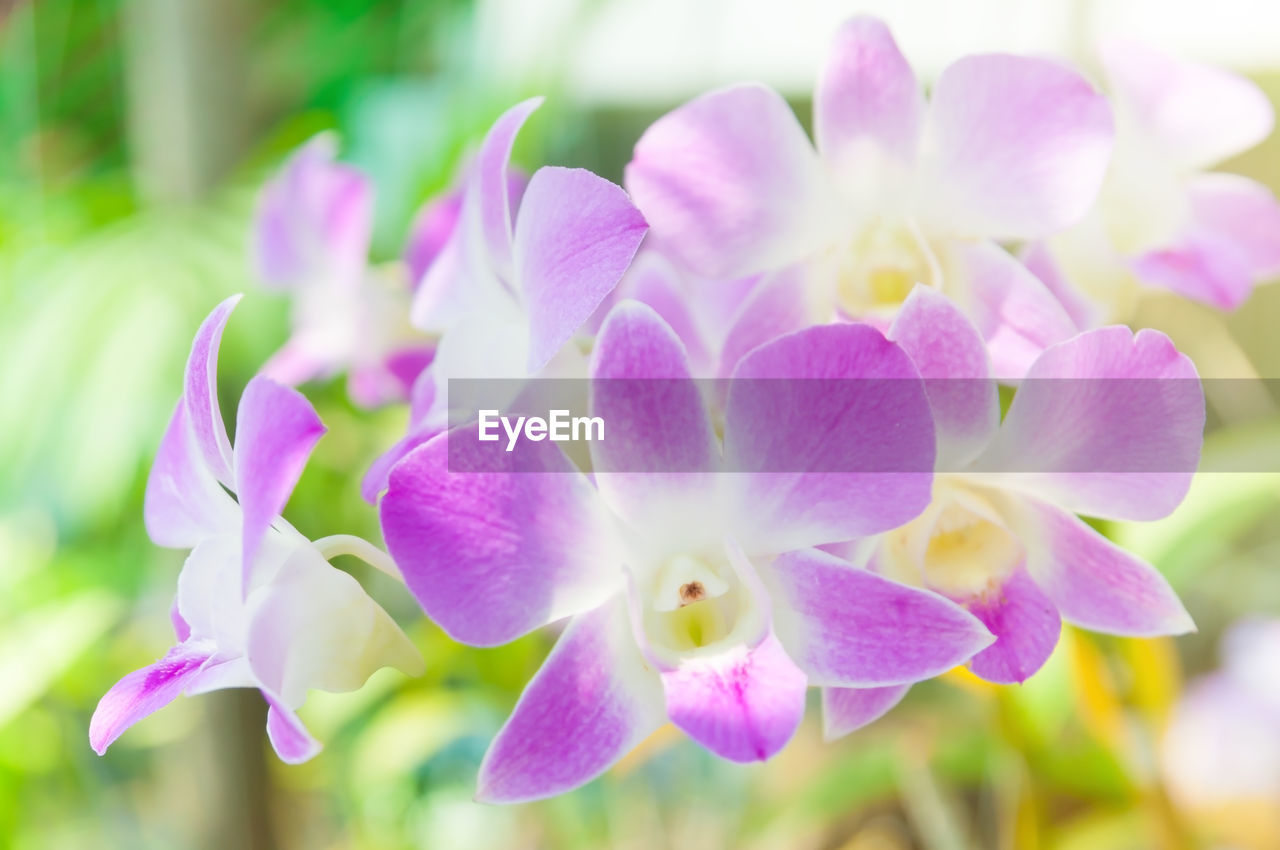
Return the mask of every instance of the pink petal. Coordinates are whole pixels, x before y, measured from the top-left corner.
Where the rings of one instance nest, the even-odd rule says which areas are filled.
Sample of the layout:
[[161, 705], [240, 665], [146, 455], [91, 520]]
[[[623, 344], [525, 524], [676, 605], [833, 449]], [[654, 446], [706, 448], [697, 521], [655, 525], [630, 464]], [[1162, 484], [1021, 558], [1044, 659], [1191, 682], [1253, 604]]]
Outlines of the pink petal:
[[261, 377], [254, 377], [245, 388], [237, 414], [237, 432], [235, 458], [236, 492], [243, 512], [242, 551], [243, 587], [246, 594], [251, 586], [251, 572], [263, 535], [283, 510], [316, 443], [326, 430], [310, 403], [297, 391]]
[[930, 288], [917, 285], [900, 309], [886, 336], [905, 350], [924, 379], [937, 436], [939, 465], [958, 467], [978, 453], [996, 433], [1000, 419], [999, 399], [984, 341], [975, 327], [946, 296]]
[[626, 271], [648, 227], [622, 189], [586, 170], [548, 167], [534, 173], [522, 201], [514, 238], [514, 261], [529, 316], [531, 338], [528, 367], [530, 373], [537, 373], [590, 316]]
[[857, 16], [846, 22], [839, 30], [817, 84], [814, 109], [815, 134], [818, 147], [825, 159], [835, 165], [837, 173], [885, 164], [875, 154], [913, 166], [917, 151], [924, 100], [914, 73], [883, 22], [869, 16]]
[[[618, 588], [621, 578], [617, 559], [610, 549], [610, 518], [586, 478], [576, 472], [554, 443], [524, 442], [528, 450], [475, 457], [480, 450], [471, 427], [463, 427], [416, 448], [392, 470], [389, 487], [381, 502], [380, 513], [384, 539], [409, 588], [428, 615], [455, 639], [482, 647], [502, 644], [547, 623], [594, 607]], [[464, 471], [476, 468], [497, 471]]]
[[355, 282], [366, 263], [373, 222], [373, 188], [370, 180], [356, 168], [335, 161], [336, 146], [332, 137], [325, 135], [313, 139], [292, 156], [274, 179], [265, 186], [259, 198], [255, 224], [255, 253], [259, 275], [268, 287], [283, 289], [314, 282], [326, 276]]
[[1047, 347], [1073, 336], [1078, 330], [1060, 302], [1031, 272], [1003, 249], [990, 242], [953, 244], [947, 252], [949, 281], [964, 302], [965, 310], [986, 340], [994, 376], [1002, 380], [1016, 380], [1022, 377], [1035, 359]]
[[803, 259], [824, 243], [830, 233], [830, 192], [819, 159], [786, 102], [776, 92], [759, 85], [741, 85], [705, 94], [656, 121], [641, 137], [626, 171], [626, 185], [657, 238], [683, 263], [700, 274], [725, 280], [788, 265]]
[[777, 753], [792, 737], [803, 717], [807, 684], [805, 675], [788, 656], [774, 635], [770, 632], [761, 643], [752, 648], [738, 646], [715, 655], [688, 657], [677, 669], [662, 672], [667, 713], [673, 723], [715, 754], [736, 762], [764, 761]]
[[801, 330], [815, 323], [808, 301], [807, 279], [808, 269], [804, 266], [792, 266], [764, 276], [750, 292], [738, 315], [729, 328], [722, 347], [716, 375], [722, 378], [730, 377], [740, 361], [753, 350], [786, 334]]
[[1078, 330], [1086, 330], [1096, 327], [1099, 323], [1097, 319], [1098, 307], [1090, 303], [1089, 299], [1068, 279], [1055, 259], [1047, 243], [1040, 241], [1028, 244], [1021, 252], [1019, 258], [1025, 267], [1035, 275], [1058, 300]]
[[1082, 627], [1105, 633], [1139, 637], [1179, 634], [1195, 631], [1194, 623], [1165, 578], [1153, 567], [1116, 546], [1076, 517], [1060, 509], [1034, 500], [1026, 500], [1018, 528], [1028, 551], [1028, 570], [1066, 620]]
[[966, 608], [981, 620], [996, 637], [996, 642], [975, 655], [968, 665], [975, 674], [989, 681], [1002, 684], [1021, 683], [1041, 668], [1056, 646], [1061, 628], [1061, 616], [1053, 603], [1024, 570], [1020, 569], [1007, 578], [1002, 585], [977, 598], [966, 600]]
[[573, 619], [541, 669], [525, 689], [512, 714], [491, 745], [481, 765], [476, 798], [481, 802], [514, 803], [547, 797], [577, 788], [599, 775], [659, 727], [663, 721], [662, 695], [657, 675], [647, 669], [628, 633], [626, 611], [616, 601]]
[[909, 683], [875, 688], [823, 688], [822, 693], [823, 724], [824, 738], [828, 741], [833, 741], [875, 721], [886, 714], [902, 700], [910, 688]]
[[323, 357], [316, 354], [314, 350], [317, 346], [311, 341], [295, 336], [273, 354], [257, 373], [276, 382], [289, 386], [295, 386], [330, 375], [337, 370], [340, 364], [340, 356]]
[[212, 654], [215, 647], [208, 641], [186, 641], [170, 649], [164, 657], [153, 664], [128, 674], [113, 686], [101, 699], [90, 722], [89, 735], [91, 746], [98, 755], [103, 755], [108, 747], [130, 726], [168, 704], [179, 695]]
[[1132, 520], [1151, 520], [1167, 515], [1182, 501], [1198, 463], [1205, 418], [1203, 393], [1193, 364], [1164, 334], [1147, 328], [1136, 333], [1121, 325], [1086, 332], [1046, 350], [1028, 372], [990, 449], [975, 465], [983, 469], [1012, 473], [1011, 482], [1070, 510], [1089, 515]]
[[757, 348], [741, 361], [729, 388], [725, 417], [725, 469], [753, 474], [733, 489], [739, 500], [739, 517], [747, 527], [736, 530], [749, 551], [780, 551], [865, 536], [898, 526], [919, 513], [929, 501], [934, 456], [934, 431], [922, 380], [904, 351], [867, 325], [842, 324], [812, 327]]
[[875, 687], [908, 683], [933, 677], [964, 662], [994, 640], [983, 624], [959, 606], [934, 593], [901, 585], [817, 549], [784, 553], [760, 574], [773, 592], [775, 626], [780, 639], [814, 685], [850, 687]]
[[1185, 169], [1205, 168], [1256, 145], [1270, 134], [1274, 121], [1273, 110], [1267, 97], [1253, 82], [1229, 71], [1168, 56], [1138, 43], [1117, 41], [1103, 45], [1100, 54], [1109, 82], [1123, 112], [1130, 113], [1141, 131], [1150, 136], [1162, 155], [1168, 156]]
[[473, 170], [466, 191], [463, 226], [470, 229], [481, 242], [493, 268], [501, 279], [510, 280], [512, 267], [512, 224], [515, 217], [511, 200], [509, 163], [516, 136], [528, 118], [543, 102], [543, 97], [533, 97], [513, 106], [497, 119], [486, 136], [472, 166]]
[[294, 712], [263, 689], [262, 693], [269, 706], [266, 726], [269, 740], [281, 760], [289, 764], [298, 764], [309, 760], [320, 752], [322, 745], [312, 737]]
[[591, 413], [605, 421], [606, 439], [589, 444], [598, 489], [615, 511], [639, 527], [662, 527], [675, 518], [670, 512], [695, 510], [709, 499], [716, 481], [709, 473], [717, 467], [719, 449], [699, 386], [690, 378], [685, 350], [675, 334], [650, 307], [634, 301], [623, 301], [611, 310], [597, 338], [591, 364]]
[[233, 500], [214, 477], [196, 444], [185, 404], [180, 399], [163, 437], [148, 478], [144, 499], [144, 520], [149, 538], [158, 545], [176, 548], [192, 548], [205, 538], [234, 529], [239, 522], [239, 513]]
[[1000, 240], [1037, 239], [1068, 227], [1083, 217], [1097, 196], [1110, 159], [1114, 128], [1108, 103], [1083, 77], [1055, 61], [994, 54], [966, 57], [945, 68], [934, 86], [928, 118], [928, 138], [935, 153], [928, 163], [921, 185], [931, 188], [927, 213], [934, 223], [955, 234]]
[[1267, 187], [1249, 179], [1229, 174], [1204, 174], [1187, 181], [1192, 218], [1172, 246], [1143, 255], [1134, 262], [1134, 272], [1143, 281], [1226, 310], [1236, 309], [1250, 296], [1256, 283], [1280, 274], [1280, 205]]
[[464, 190], [454, 190], [432, 199], [422, 206], [412, 222], [404, 250], [404, 259], [409, 271], [410, 286], [415, 289], [457, 230], [463, 202]]
[[221, 483], [230, 486], [233, 480], [231, 469], [231, 448], [218, 403], [217, 390], [217, 366], [218, 352], [224, 328], [231, 312], [241, 299], [239, 294], [222, 301], [202, 323], [193, 341], [186, 367], [183, 401], [187, 408], [190, 423], [196, 444], [210, 470]]
[[653, 250], [642, 250], [637, 255], [623, 279], [597, 311], [592, 332], [596, 334], [612, 307], [621, 300], [629, 298], [651, 307], [673, 331], [687, 350], [691, 372], [698, 377], [710, 376], [712, 367], [708, 336], [701, 325], [696, 311], [699, 281], [690, 281], [663, 256]]

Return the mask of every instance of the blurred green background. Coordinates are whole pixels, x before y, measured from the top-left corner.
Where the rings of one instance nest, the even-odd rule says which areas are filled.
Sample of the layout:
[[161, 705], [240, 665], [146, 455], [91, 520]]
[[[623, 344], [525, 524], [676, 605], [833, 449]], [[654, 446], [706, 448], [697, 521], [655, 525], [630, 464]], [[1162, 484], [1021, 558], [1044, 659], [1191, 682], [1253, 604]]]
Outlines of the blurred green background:
[[[1180, 640], [1128, 641], [1068, 630], [1048, 667], [1022, 687], [993, 687], [958, 672], [916, 688], [890, 717], [834, 745], [822, 744], [815, 703], [797, 739], [770, 764], [741, 767], [716, 760], [668, 728], [591, 786], [552, 801], [504, 809], [470, 802], [478, 759], [555, 636], [541, 633], [495, 651], [460, 648], [422, 618], [404, 590], [354, 562], [349, 567], [405, 627], [427, 658], [428, 674], [414, 681], [384, 670], [355, 695], [314, 694], [301, 713], [326, 750], [308, 765], [287, 768], [269, 753], [258, 695], [230, 691], [178, 702], [132, 729], [101, 759], [89, 750], [86, 728], [97, 699], [123, 674], [152, 661], [172, 642], [167, 614], [183, 553], [153, 547], [141, 526], [141, 497], [149, 462], [177, 394], [186, 351], [200, 318], [227, 293], [256, 290], [246, 248], [255, 189], [291, 149], [321, 129], [338, 130], [346, 157], [371, 173], [378, 188], [377, 258], [395, 259], [416, 205], [450, 186], [458, 161], [504, 107], [534, 92], [552, 95], [519, 140], [518, 161], [589, 166], [616, 181], [642, 127], [680, 98], [628, 58], [649, 50], [655, 68], [684, 57], [689, 95], [728, 76], [757, 76], [782, 86], [806, 118], [810, 72], [761, 55], [754, 73], [723, 52], [741, 4], [704, 2], [671, 24], [675, 47], [615, 23], [624, 3], [323, 0], [0, 0], [0, 846], [17, 850], [64, 848], [853, 848], [1131, 850], [1135, 848], [1280, 848], [1280, 761], [1270, 788], [1208, 800], [1181, 792], [1163, 756], [1167, 722], [1188, 682], [1216, 666], [1222, 630], [1247, 613], [1280, 616], [1280, 475], [1201, 475], [1184, 507], [1164, 522], [1107, 530], [1166, 571], [1201, 628]], [[329, 428], [286, 513], [304, 534], [354, 533], [378, 540], [375, 513], [358, 498], [358, 476], [404, 425], [405, 411], [360, 412], [347, 402], [341, 380], [307, 388]], [[1231, 318], [1169, 298], [1149, 298], [1141, 322], [1167, 329], [1210, 377], [1280, 377], [1280, 287], [1267, 286]], [[246, 300], [228, 327], [219, 370], [224, 411], [287, 332], [286, 303], [261, 293]], [[1280, 421], [1269, 398], [1210, 400], [1211, 404], [1250, 404], [1249, 425], [1215, 433], [1206, 452], [1280, 470]], [[1227, 167], [1280, 186], [1276, 138]], [[821, 33], [855, 4], [797, 4], [796, 17]], [[927, 26], [939, 3], [901, 3], [887, 16], [891, 26]], [[1050, 3], [1075, 25], [1074, 49], [1092, 3]], [[680, 46], [707, 43], [718, 32], [719, 61], [693, 62]], [[620, 29], [624, 40], [580, 50], [582, 40]], [[1010, 3], [984, 3], [997, 21], [1011, 17]], [[944, 52], [981, 47], [941, 37]], [[1275, 96], [1277, 78], [1261, 68], [1260, 81]], [[821, 35], [799, 54], [820, 56]]]

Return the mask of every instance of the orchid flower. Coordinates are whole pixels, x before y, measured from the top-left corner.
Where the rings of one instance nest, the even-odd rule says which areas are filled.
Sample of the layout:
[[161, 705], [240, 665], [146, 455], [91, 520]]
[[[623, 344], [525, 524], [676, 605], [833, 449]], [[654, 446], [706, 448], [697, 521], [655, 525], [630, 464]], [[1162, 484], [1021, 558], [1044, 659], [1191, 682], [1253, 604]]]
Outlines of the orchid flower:
[[404, 454], [446, 426], [446, 388], [448, 380], [464, 378], [522, 378], [544, 373], [576, 378], [585, 372], [585, 362], [568, 344], [625, 273], [648, 227], [620, 187], [582, 169], [542, 167], [525, 184], [509, 171], [509, 159], [517, 132], [543, 99], [536, 97], [518, 104], [499, 117], [486, 136], [473, 163], [454, 232], [427, 271], [416, 292], [412, 308], [412, 322], [421, 330], [442, 334], [434, 361], [413, 388], [411, 421], [407, 435], [372, 466], [363, 483], [363, 493], [371, 503], [385, 487], [388, 471]]
[[981, 328], [1000, 376], [1018, 378], [1040, 350], [1073, 334], [1075, 326], [1049, 290], [996, 242], [1044, 238], [1078, 221], [1090, 209], [1105, 172], [1113, 135], [1108, 103], [1081, 76], [1054, 61], [1005, 55], [970, 56], [943, 69], [927, 106], [916, 79], [884, 23], [858, 16], [841, 27], [813, 95], [816, 151], [780, 94], [760, 85], [738, 85], [707, 93], [661, 118], [640, 138], [626, 172], [626, 184], [657, 237], [692, 271], [719, 280], [802, 267], [808, 324], [846, 315], [886, 325], [917, 282], [940, 289], [956, 300]]
[[[1205, 417], [1203, 396], [1193, 364], [1161, 332], [1114, 326], [1083, 333], [1047, 349], [1033, 363], [1002, 423], [996, 386], [980, 333], [941, 293], [919, 286], [906, 300], [888, 335], [907, 351], [926, 381], [938, 435], [938, 469], [929, 506], [908, 523], [866, 542], [861, 549], [874, 571], [902, 582], [929, 588], [963, 605], [988, 627], [997, 640], [968, 662], [973, 673], [996, 683], [1022, 682], [1041, 667], [1057, 643], [1062, 619], [1098, 632], [1141, 637], [1181, 634], [1195, 629], [1191, 619], [1160, 572], [1118, 547], [1074, 514], [1122, 520], [1154, 520], [1171, 512], [1185, 496], [1198, 460]], [[906, 686], [867, 692], [835, 691], [826, 694], [828, 735], [838, 736], [879, 716], [901, 698]]]
[[288, 386], [346, 371], [352, 400], [369, 408], [405, 398], [413, 382], [432, 357], [430, 345], [408, 323], [410, 291], [398, 266], [368, 267], [373, 214], [373, 193], [370, 181], [355, 168], [335, 161], [336, 143], [332, 135], [320, 135], [302, 147], [260, 193], [255, 226], [255, 250], [258, 273], [266, 288], [287, 292], [293, 297], [293, 336], [263, 369], [263, 374]]
[[1060, 296], [1081, 328], [1129, 319], [1143, 287], [1167, 290], [1227, 311], [1241, 306], [1257, 283], [1280, 275], [1280, 205], [1266, 186], [1238, 175], [1206, 171], [1210, 167], [1257, 144], [1269, 135], [1274, 125], [1273, 109], [1264, 93], [1249, 80], [1217, 68], [1179, 60], [1134, 43], [1118, 42], [1105, 45], [1100, 57], [1117, 116], [1116, 150], [1095, 209], [1083, 222], [1028, 251], [1028, 263]]
[[178, 641], [160, 661], [123, 677], [101, 700], [90, 724], [90, 744], [100, 754], [131, 725], [177, 698], [229, 687], [258, 687], [268, 705], [267, 732], [280, 759], [293, 763], [311, 758], [320, 748], [295, 713], [311, 688], [343, 692], [359, 688], [373, 671], [387, 665], [415, 675], [423, 666], [418, 652], [393, 621], [350, 575], [327, 564], [328, 557], [351, 553], [394, 573], [385, 555], [361, 539], [340, 535], [311, 543], [279, 516], [314, 446], [325, 430], [311, 405], [295, 391], [258, 375], [247, 386], [239, 403], [234, 451], [223, 424], [216, 395], [216, 362], [222, 331], [238, 296], [219, 304], [198, 330], [186, 368], [185, 389], [163, 439], [145, 491], [145, 519], [149, 537], [159, 545], [192, 550], [182, 569], [172, 618]]
[[[807, 685], [895, 685], [934, 676], [969, 658], [993, 639], [976, 618], [934, 593], [902, 586], [814, 547], [899, 526], [927, 503], [935, 441], [928, 403], [917, 372], [902, 349], [867, 324], [839, 324], [810, 328], [758, 348], [740, 362], [728, 394], [722, 441], [716, 436], [680, 341], [651, 307], [625, 301], [614, 308], [598, 335], [591, 362], [593, 412], [609, 424], [606, 440], [591, 443], [592, 477], [576, 471], [556, 444], [527, 442], [519, 452], [497, 454], [497, 471], [474, 472], [492, 461], [467, 427], [440, 434], [397, 463], [379, 510], [389, 550], [426, 613], [455, 639], [479, 646], [499, 645], [556, 620], [569, 618], [565, 631], [491, 746], [480, 769], [478, 799], [496, 802], [528, 800], [568, 791], [597, 776], [668, 719], [709, 751], [738, 762], [768, 759], [787, 743], [802, 719]], [[839, 398], [828, 395], [831, 380], [842, 381]]]

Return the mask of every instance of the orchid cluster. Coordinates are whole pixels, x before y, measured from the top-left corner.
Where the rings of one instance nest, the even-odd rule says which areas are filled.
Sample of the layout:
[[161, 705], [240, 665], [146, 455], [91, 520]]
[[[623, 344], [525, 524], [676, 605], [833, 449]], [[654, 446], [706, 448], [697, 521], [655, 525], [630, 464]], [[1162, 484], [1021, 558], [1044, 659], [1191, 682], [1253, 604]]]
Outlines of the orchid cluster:
[[[1139, 286], [1159, 287], [1227, 309], [1240, 305], [1254, 284], [1280, 271], [1280, 204], [1259, 184], [1202, 169], [1258, 141], [1272, 126], [1267, 101], [1244, 79], [1118, 44], [1102, 51], [1103, 89], [1060, 61], [1009, 55], [968, 56], [942, 71], [927, 97], [884, 23], [857, 17], [839, 28], [815, 90], [812, 142], [780, 94], [760, 85], [735, 85], [702, 95], [658, 120], [638, 139], [622, 188], [585, 170], [546, 166], [527, 176], [509, 165], [515, 137], [542, 101], [519, 102], [496, 121], [451, 191], [416, 217], [402, 263], [370, 267], [371, 185], [321, 137], [300, 150], [261, 194], [255, 250], [264, 282], [293, 296], [294, 335], [243, 391], [232, 450], [216, 403], [216, 349], [233, 302], [221, 304], [197, 333], [182, 394], [147, 488], [146, 526], [156, 544], [190, 549], [173, 614], [179, 643], [158, 663], [127, 676], [103, 698], [90, 732], [99, 753], [129, 725], [177, 696], [223, 687], [259, 687], [270, 707], [268, 733], [282, 759], [304, 760], [319, 748], [295, 716], [308, 689], [351, 690], [384, 664], [412, 673], [421, 662], [402, 631], [330, 557], [354, 553], [400, 578], [431, 619], [458, 642], [491, 647], [560, 623], [555, 645], [479, 766], [478, 799], [510, 803], [560, 794], [592, 780], [668, 721], [715, 755], [740, 763], [771, 758], [791, 739], [817, 686], [826, 736], [835, 739], [887, 713], [912, 685], [961, 665], [991, 683], [1025, 682], [1053, 652], [1063, 622], [1120, 636], [1178, 635], [1195, 627], [1164, 577], [1080, 518], [1152, 521], [1180, 504], [1199, 458], [1205, 413], [1195, 367], [1161, 332], [1121, 326]], [[365, 472], [361, 492], [377, 507], [388, 552], [345, 535], [310, 542], [280, 516], [323, 426], [293, 385], [343, 371], [357, 404], [409, 403], [407, 433]], [[575, 455], [548, 441], [485, 455], [480, 472], [459, 461], [483, 450], [450, 415], [451, 380], [582, 378], [609, 436]]]

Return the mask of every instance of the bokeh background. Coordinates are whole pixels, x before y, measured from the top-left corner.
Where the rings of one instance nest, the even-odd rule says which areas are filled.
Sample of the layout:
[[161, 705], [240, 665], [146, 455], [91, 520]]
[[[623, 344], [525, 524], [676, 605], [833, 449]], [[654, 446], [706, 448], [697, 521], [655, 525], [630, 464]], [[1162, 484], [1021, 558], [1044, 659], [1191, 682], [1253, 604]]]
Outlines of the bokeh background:
[[[141, 497], [149, 462], [174, 401], [189, 340], [204, 313], [230, 292], [251, 292], [227, 329], [220, 372], [224, 411], [286, 334], [286, 303], [259, 290], [246, 251], [255, 190], [291, 149], [322, 129], [337, 130], [345, 158], [370, 172], [378, 188], [377, 258], [395, 261], [415, 207], [450, 186], [456, 165], [504, 107], [535, 92], [551, 96], [519, 139], [518, 161], [587, 166], [616, 181], [638, 134], [654, 117], [707, 87], [747, 78], [780, 87], [807, 122], [810, 85], [833, 26], [853, 10], [885, 16], [925, 80], [958, 54], [995, 49], [1057, 54], [1088, 64], [1093, 39], [1118, 32], [1244, 72], [1280, 97], [1280, 7], [1271, 0], [1082, 0], [864, 3], [668, 0], [0, 0], [0, 846], [17, 850], [69, 848], [761, 848], [1101, 850], [1280, 847], [1280, 475], [1280, 419], [1271, 394], [1237, 391], [1209, 402], [1242, 424], [1214, 433], [1205, 452], [1258, 472], [1200, 475], [1185, 505], [1166, 521], [1105, 529], [1166, 572], [1201, 627], [1197, 635], [1153, 642], [1107, 638], [1068, 629], [1048, 667], [1022, 687], [994, 687], [957, 672], [916, 688], [888, 718], [833, 745], [822, 744], [815, 706], [793, 744], [766, 766], [724, 764], [668, 728], [589, 787], [555, 800], [506, 809], [472, 803], [474, 773], [485, 747], [555, 637], [547, 632], [492, 651], [459, 647], [426, 621], [400, 587], [344, 561], [405, 627], [429, 663], [417, 681], [384, 670], [356, 695], [314, 694], [301, 714], [327, 749], [309, 765], [287, 768], [270, 755], [256, 693], [226, 692], [179, 701], [131, 730], [101, 759], [87, 746], [87, 721], [99, 697], [121, 674], [153, 661], [171, 642], [167, 613], [183, 554], [151, 546], [141, 524]], [[358, 498], [358, 475], [404, 424], [404, 410], [361, 412], [347, 402], [341, 380], [307, 388], [329, 428], [286, 513], [304, 534], [357, 533], [378, 540], [375, 513]], [[1210, 377], [1280, 378], [1280, 286], [1265, 286], [1232, 317], [1161, 296], [1146, 300], [1139, 323], [1166, 329]], [[1280, 187], [1280, 139], [1223, 166]]]

